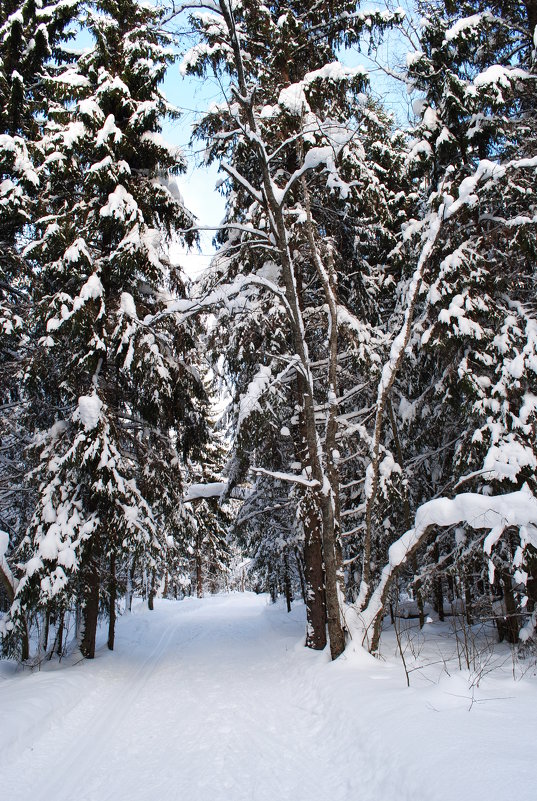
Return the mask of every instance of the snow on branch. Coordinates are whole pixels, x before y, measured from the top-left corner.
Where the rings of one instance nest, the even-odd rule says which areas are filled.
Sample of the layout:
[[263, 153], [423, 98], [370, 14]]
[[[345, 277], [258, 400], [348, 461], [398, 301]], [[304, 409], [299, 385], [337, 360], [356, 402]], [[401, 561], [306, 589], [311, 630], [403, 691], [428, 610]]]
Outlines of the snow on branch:
[[268, 366], [261, 365], [257, 373], [249, 384], [246, 392], [241, 399], [237, 424], [237, 436], [243, 423], [253, 411], [260, 411], [261, 409], [259, 402], [260, 398], [266, 393], [272, 378], [271, 368]]
[[190, 502], [195, 500], [211, 498], [220, 498], [226, 491], [228, 486], [227, 482], [211, 482], [213, 483], [199, 484], [194, 484], [190, 486], [184, 498], [184, 502]]
[[18, 587], [18, 583], [9, 566], [5, 554], [6, 554], [9, 542], [9, 535], [0, 529], [0, 577], [10, 600], [13, 601]]
[[281, 481], [285, 481], [291, 483], [299, 484], [303, 486], [312, 488], [320, 486], [319, 481], [308, 479], [301, 475], [294, 474], [275, 471], [270, 471], [263, 468], [254, 468], [252, 469], [255, 474], [265, 475]]
[[178, 299], [170, 302], [165, 310], [155, 315], [147, 315], [143, 321], [143, 325], [151, 325], [170, 314], [182, 314], [181, 323], [192, 316], [226, 303], [249, 287], [259, 286], [268, 290], [278, 298], [284, 307], [288, 315], [292, 317], [292, 312], [282, 290], [273, 282], [261, 276], [255, 275], [240, 275], [231, 284], [224, 284], [201, 298], [189, 299]]
[[392, 577], [396, 570], [420, 544], [431, 528], [438, 527], [444, 528], [457, 525], [464, 524], [474, 529], [488, 529], [489, 533], [485, 539], [483, 548], [486, 554], [490, 555], [493, 546], [507, 528], [515, 527], [520, 530], [522, 547], [529, 545], [537, 548], [537, 499], [526, 484], [518, 491], [496, 496], [487, 496], [476, 493], [462, 493], [453, 498], [438, 498], [422, 504], [416, 511], [414, 525], [389, 547], [388, 562], [382, 570], [380, 580], [367, 606], [362, 612], [358, 612], [361, 626], [366, 634], [383, 608], [386, 590]]

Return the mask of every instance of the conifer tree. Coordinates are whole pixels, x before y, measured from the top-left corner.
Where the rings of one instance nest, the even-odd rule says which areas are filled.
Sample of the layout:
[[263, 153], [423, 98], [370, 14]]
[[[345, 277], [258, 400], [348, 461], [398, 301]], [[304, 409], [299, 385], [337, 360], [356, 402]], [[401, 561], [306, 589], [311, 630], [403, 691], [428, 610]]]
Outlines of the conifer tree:
[[177, 327], [173, 316], [162, 315], [169, 292], [184, 292], [182, 280], [166, 256], [166, 241], [177, 228], [191, 228], [192, 219], [184, 208], [173, 177], [185, 166], [179, 151], [165, 142], [159, 130], [163, 116], [174, 113], [158, 88], [171, 57], [166, 37], [157, 31], [160, 12], [130, 0], [103, 0], [88, 7], [87, 27], [95, 42], [92, 48], [54, 78], [58, 100], [51, 108], [41, 145], [45, 156], [40, 177], [45, 186], [33, 239], [25, 250], [39, 275], [35, 328], [40, 333], [39, 348], [27, 371], [27, 385], [36, 399], [45, 403], [34, 482], [39, 483], [39, 499], [25, 543], [26, 567], [12, 611], [15, 621], [20, 610], [51, 606], [62, 611], [73, 599], [82, 606], [83, 622], [79, 640], [84, 656], [93, 657], [100, 602], [109, 606], [112, 645], [118, 575], [134, 557], [151, 573], [165, 544], [160, 519], [177, 500], [181, 482], [180, 460], [204, 437], [204, 389], [190, 363], [193, 344], [188, 326]]
[[[528, 485], [534, 491], [536, 456], [533, 432], [535, 384], [535, 324], [533, 312], [535, 241], [534, 189], [535, 167], [535, 12], [533, 3], [454, 2], [421, 3], [422, 23], [421, 51], [408, 58], [410, 83], [421, 92], [416, 107], [420, 120], [409, 154], [409, 166], [421, 189], [422, 210], [404, 234], [413, 250], [422, 253], [413, 281], [413, 302], [406, 307], [415, 315], [415, 325], [408, 325], [400, 341], [408, 347], [405, 359], [401, 348], [389, 369], [394, 427], [385, 414], [383, 441], [388, 446], [395, 430], [399, 432], [409, 503], [414, 509], [437, 495], [452, 496], [468, 490], [493, 497]], [[470, 520], [455, 531], [428, 530], [430, 547], [424, 556], [427, 564], [440, 561], [439, 569], [485, 581], [496, 574], [495, 589], [501, 586], [508, 605], [515, 608], [514, 589], [527, 583], [532, 550], [524, 531], [474, 531]], [[519, 623], [514, 621], [510, 638], [517, 640]], [[372, 647], [378, 643], [378, 625]], [[439, 588], [438, 609], [443, 604]]]
[[[33, 274], [32, 267], [21, 252], [35, 209], [35, 201], [40, 188], [37, 170], [43, 156], [38, 146], [41, 122], [47, 112], [50, 99], [48, 79], [70, 59], [65, 44], [72, 35], [69, 27], [76, 15], [78, 2], [63, 0], [44, 3], [40, 0], [19, 2], [7, 1], [0, 3], [0, 436], [3, 456], [0, 465], [0, 527], [10, 533], [11, 553], [18, 544], [31, 510], [31, 498], [22, 485], [27, 466], [23, 453], [29, 439], [24, 420], [24, 395], [21, 390], [23, 366], [33, 346], [28, 321], [32, 305]], [[11, 598], [15, 577], [8, 578], [0, 569], [0, 578]], [[27, 656], [27, 647], [23, 645], [23, 656]]]

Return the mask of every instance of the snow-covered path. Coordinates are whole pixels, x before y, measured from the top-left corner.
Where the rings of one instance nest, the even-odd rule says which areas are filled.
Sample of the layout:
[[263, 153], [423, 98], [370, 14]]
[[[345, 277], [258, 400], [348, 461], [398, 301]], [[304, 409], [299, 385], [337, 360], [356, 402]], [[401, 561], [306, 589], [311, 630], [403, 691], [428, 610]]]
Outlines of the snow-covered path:
[[246, 594], [157, 604], [154, 614], [142, 610], [120, 621], [116, 652], [100, 650], [96, 659], [70, 668], [25, 674], [0, 673], [0, 797], [14, 801], [238, 801], [443, 801], [451, 798], [494, 801], [508, 797], [529, 801], [535, 797], [534, 735], [537, 712], [537, 692], [533, 682], [502, 684], [501, 697], [468, 711], [468, 686], [460, 676], [428, 688], [406, 689], [397, 663], [380, 663], [365, 656], [330, 664], [324, 654], [312, 654], [301, 646], [302, 609], [289, 616], [279, 607], [268, 606], [265, 597]]

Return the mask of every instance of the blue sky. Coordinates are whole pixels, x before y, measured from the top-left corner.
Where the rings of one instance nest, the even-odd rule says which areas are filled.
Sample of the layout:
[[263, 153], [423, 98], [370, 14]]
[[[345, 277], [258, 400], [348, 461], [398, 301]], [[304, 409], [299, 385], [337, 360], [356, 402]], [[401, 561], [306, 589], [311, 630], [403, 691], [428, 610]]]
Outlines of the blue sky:
[[[187, 208], [197, 216], [200, 225], [218, 226], [224, 215], [225, 198], [214, 188], [218, 177], [217, 165], [207, 167], [204, 163], [202, 142], [190, 143], [192, 126], [211, 103], [222, 99], [221, 87], [215, 79], [184, 76], [179, 72], [180, 58], [169, 67], [162, 89], [169, 101], [182, 111], [179, 120], [166, 120], [162, 130], [169, 142], [181, 146], [188, 162], [187, 172], [179, 177], [178, 182]], [[404, 86], [386, 76], [373, 61], [355, 49], [344, 51], [341, 55], [342, 62], [349, 66], [362, 64], [369, 69], [373, 91], [383, 98], [386, 107], [392, 109], [401, 125], [406, 123], [408, 109]], [[214, 249], [212, 245], [213, 232], [202, 232], [200, 239], [200, 252], [192, 250], [185, 257], [181, 246], [174, 248], [174, 256], [186, 267], [189, 274], [196, 275], [206, 266]], [[380, 48], [377, 55], [380, 61], [396, 68], [403, 63], [406, 51], [410, 47], [404, 38], [398, 34], [391, 34]], [[178, 52], [185, 51], [194, 43], [186, 36], [178, 36], [177, 41]], [[89, 36], [82, 34], [77, 37], [76, 44], [83, 47], [90, 44]], [[374, 6], [385, 8], [384, 0], [373, 0], [364, 4], [364, 9]], [[402, 5], [410, 6], [413, 0], [403, 0]]]
[[[164, 132], [168, 140], [183, 147], [189, 163], [188, 172], [178, 180], [186, 205], [198, 217], [201, 225], [218, 225], [224, 214], [224, 199], [214, 188], [218, 175], [216, 166], [208, 168], [203, 165], [202, 143], [189, 144], [192, 125], [200, 115], [211, 103], [222, 99], [221, 90], [216, 80], [193, 77], [184, 77], [179, 73], [179, 61], [169, 67], [163, 89], [165, 94], [170, 101], [183, 111], [180, 120], [165, 123]], [[366, 56], [353, 49], [342, 52], [341, 59], [346, 65], [353, 66], [363, 64], [369, 69], [373, 90], [377, 95], [382, 96], [387, 107], [392, 109], [401, 125], [405, 124], [408, 111], [404, 86], [388, 77]], [[395, 68], [403, 63], [408, 44], [401, 36], [392, 34], [378, 52], [379, 59]], [[207, 253], [212, 252], [211, 234], [204, 234], [202, 238], [202, 249]], [[178, 42], [180, 50], [186, 50], [192, 44], [186, 37]], [[367, 2], [364, 7], [378, 6], [385, 8], [384, 2]]]

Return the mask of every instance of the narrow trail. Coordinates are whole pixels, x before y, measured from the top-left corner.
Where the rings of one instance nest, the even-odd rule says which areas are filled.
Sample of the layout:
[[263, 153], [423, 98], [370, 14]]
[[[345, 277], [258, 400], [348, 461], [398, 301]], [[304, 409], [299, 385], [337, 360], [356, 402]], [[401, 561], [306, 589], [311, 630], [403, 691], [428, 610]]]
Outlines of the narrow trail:
[[[427, 708], [428, 700], [404, 690], [398, 666], [373, 662], [366, 655], [358, 665], [328, 663], [326, 655], [311, 653], [302, 647], [303, 609], [288, 615], [261, 596], [248, 594], [158, 603], [153, 613], [142, 610], [120, 620], [116, 652], [100, 648], [94, 661], [63, 669], [16, 675], [0, 681], [0, 727], [4, 710], [13, 729], [0, 745], [0, 798], [12, 801], [394, 801], [435, 801], [453, 797], [452, 762], [464, 758], [465, 743], [451, 742], [450, 714], [456, 711], [456, 730], [461, 731], [461, 710], [450, 705], [443, 716]], [[441, 750], [451, 743], [445, 782], [442, 778], [442, 763], [434, 761], [432, 743]], [[431, 752], [426, 759], [434, 774], [424, 782], [423, 746]], [[473, 717], [483, 734], [490, 728], [490, 719]], [[467, 790], [474, 765], [461, 773]], [[500, 797], [484, 784], [488, 801]], [[481, 799], [474, 789], [461, 797]]]

